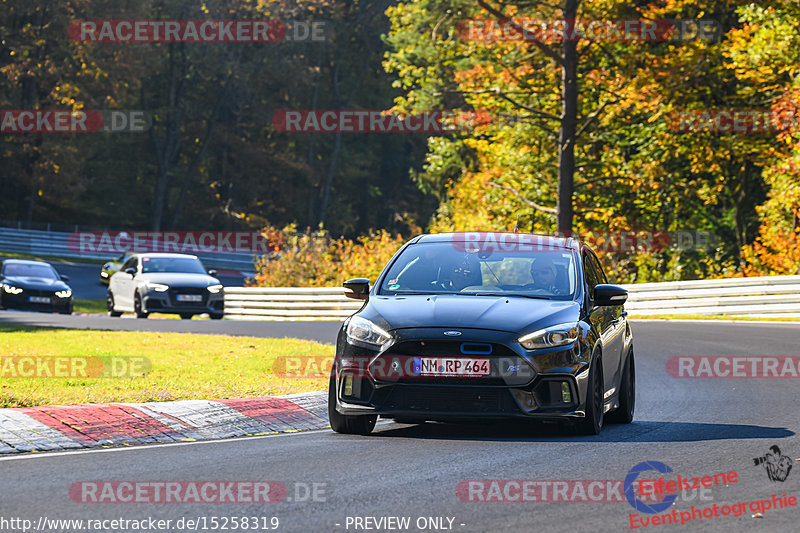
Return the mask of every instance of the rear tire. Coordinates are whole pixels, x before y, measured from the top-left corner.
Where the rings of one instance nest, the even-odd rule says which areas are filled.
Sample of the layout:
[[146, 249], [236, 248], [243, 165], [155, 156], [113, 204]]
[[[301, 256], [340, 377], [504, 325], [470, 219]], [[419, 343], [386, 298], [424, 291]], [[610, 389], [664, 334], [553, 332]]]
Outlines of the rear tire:
[[577, 430], [579, 434], [586, 435], [598, 435], [602, 430], [604, 423], [603, 409], [604, 403], [604, 392], [601, 356], [597, 355], [593, 357], [589, 372], [587, 388], [587, 397], [585, 411], [585, 417], [577, 422]]
[[635, 403], [635, 368], [634, 353], [631, 348], [626, 361], [620, 386], [619, 397], [619, 407], [609, 414], [607, 418], [609, 422], [614, 423], [626, 424], [631, 423], [634, 417]]
[[219, 320], [223, 318], [223, 313], [210, 313], [209, 315], [210, 319], [215, 320]]
[[119, 317], [123, 314], [114, 310], [114, 300], [113, 295], [110, 290], [107, 293], [107, 310], [108, 316], [113, 317]]
[[357, 416], [343, 415], [336, 411], [336, 383], [335, 370], [332, 370], [329, 386], [329, 402], [328, 400], [329, 419], [331, 427], [336, 433], [348, 434], [369, 435], [374, 428], [377, 420], [377, 415], [361, 415]]
[[191, 314], [187, 314], [183, 313], [185, 314], [180, 314], [180, 318], [184, 320], [190, 320], [195, 315]]
[[149, 313], [144, 310], [143, 303], [140, 295], [136, 292], [134, 299], [134, 311], [137, 318], [142, 319], [147, 319], [149, 314]]

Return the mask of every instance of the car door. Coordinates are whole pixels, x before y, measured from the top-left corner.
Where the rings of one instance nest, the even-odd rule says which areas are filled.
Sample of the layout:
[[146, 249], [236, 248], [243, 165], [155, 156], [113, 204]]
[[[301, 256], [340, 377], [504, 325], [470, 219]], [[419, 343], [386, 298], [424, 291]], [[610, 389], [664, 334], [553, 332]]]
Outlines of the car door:
[[111, 280], [110, 289], [113, 293], [115, 301], [115, 306], [119, 310], [124, 309], [129, 310], [133, 310], [133, 296], [136, 284], [133, 276], [124, 272], [129, 268], [137, 269], [138, 265], [138, 256], [131, 256], [122, 266], [119, 272], [113, 275]]
[[[596, 309], [603, 324], [603, 369], [606, 394], [610, 396], [615, 392], [615, 383], [619, 383], [619, 373], [621, 369], [621, 356], [624, 345], [624, 338], [625, 322], [622, 313], [623, 306], [605, 306]], [[588, 260], [595, 277], [600, 284], [607, 284], [607, 279], [598, 260], [594, 254], [588, 252]]]

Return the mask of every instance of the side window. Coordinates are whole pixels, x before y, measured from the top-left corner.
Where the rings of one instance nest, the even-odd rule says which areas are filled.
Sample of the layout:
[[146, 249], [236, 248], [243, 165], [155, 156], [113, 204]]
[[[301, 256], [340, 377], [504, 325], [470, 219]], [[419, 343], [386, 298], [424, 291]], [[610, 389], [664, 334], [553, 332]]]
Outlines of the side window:
[[599, 283], [595, 267], [592, 263], [592, 259], [590, 253], [583, 253], [583, 263], [585, 279], [588, 291], [589, 296], [593, 298], [594, 287]]
[[129, 268], [134, 268], [134, 270], [137, 266], [137, 259], [134, 255], [134, 257], [131, 257], [125, 262], [121, 268], [123, 272]]
[[589, 257], [594, 270], [595, 270], [595, 275], [598, 281], [598, 283], [602, 284], [607, 283], [607, 279], [599, 263], [598, 259], [594, 256], [590, 254]]

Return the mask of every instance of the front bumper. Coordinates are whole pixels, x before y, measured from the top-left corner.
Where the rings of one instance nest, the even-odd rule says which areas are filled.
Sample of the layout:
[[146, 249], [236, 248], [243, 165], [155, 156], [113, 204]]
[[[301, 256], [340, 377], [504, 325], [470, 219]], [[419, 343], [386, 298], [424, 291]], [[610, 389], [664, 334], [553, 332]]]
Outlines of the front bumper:
[[[458, 341], [442, 341], [443, 330], [435, 328], [419, 328], [415, 330], [395, 331], [396, 340], [391, 347], [382, 352], [351, 346], [341, 333], [334, 362], [337, 412], [347, 415], [377, 414], [389, 418], [403, 417], [433, 420], [488, 418], [525, 418], [543, 419], [582, 418], [585, 414], [584, 408], [590, 351], [584, 338], [570, 346], [528, 352], [508, 333], [483, 330], [464, 330]], [[409, 360], [416, 356], [489, 359], [491, 369], [489, 375], [481, 377], [430, 377], [408, 372]], [[463, 353], [482, 349], [485, 354]]]
[[[224, 301], [222, 293], [209, 293], [206, 288], [186, 287], [171, 287], [166, 291], [162, 292], [150, 291], [143, 296], [143, 307], [148, 312], [183, 314], [196, 314], [207, 313], [222, 314], [224, 310]], [[199, 297], [199, 301], [181, 301], [187, 296]]]
[[[73, 302], [73, 297], [63, 298], [58, 298], [53, 292], [25, 290], [19, 294], [2, 293], [2, 302], [3, 306], [9, 308], [40, 311], [47, 312], [67, 312], [72, 308]], [[30, 302], [30, 296], [38, 298], [48, 298], [49, 302]]]

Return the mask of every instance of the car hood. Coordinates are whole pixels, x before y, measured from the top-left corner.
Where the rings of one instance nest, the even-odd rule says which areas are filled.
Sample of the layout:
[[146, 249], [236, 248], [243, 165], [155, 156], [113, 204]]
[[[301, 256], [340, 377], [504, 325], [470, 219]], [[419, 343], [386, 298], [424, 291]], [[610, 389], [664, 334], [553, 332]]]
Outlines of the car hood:
[[10, 276], [3, 279], [3, 283], [16, 286], [23, 289], [40, 290], [50, 290], [55, 291], [66, 290], [70, 290], [70, 287], [62, 280], [35, 278], [37, 277]]
[[220, 284], [218, 279], [206, 274], [178, 273], [146, 273], [138, 275], [136, 280], [148, 281], [172, 286], [191, 287], [200, 287], [204, 288], [211, 285]]
[[407, 328], [429, 327], [444, 328], [473, 328], [495, 330], [509, 332], [527, 332], [533, 328], [537, 329], [550, 325], [579, 320], [580, 305], [575, 301], [543, 300], [509, 296], [410, 295], [408, 296], [371, 296], [367, 305], [359, 314], [389, 330]]

